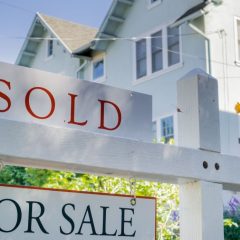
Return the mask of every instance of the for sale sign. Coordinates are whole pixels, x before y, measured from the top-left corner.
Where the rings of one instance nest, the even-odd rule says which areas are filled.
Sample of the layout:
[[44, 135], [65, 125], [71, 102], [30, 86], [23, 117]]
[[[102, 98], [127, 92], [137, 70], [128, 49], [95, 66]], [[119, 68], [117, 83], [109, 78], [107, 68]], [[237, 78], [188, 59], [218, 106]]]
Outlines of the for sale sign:
[[37, 240], [41, 239], [48, 240], [77, 240], [81, 239], [88, 240], [107, 240], [111, 239], [120, 240], [130, 239], [135, 240], [155, 240], [156, 212], [156, 198], [146, 198], [138, 197], [136, 201], [136, 205], [132, 206], [130, 202], [132, 196], [102, 194], [98, 193], [79, 192], [44, 189], [13, 187], [0, 185], [0, 239], [9, 240]]

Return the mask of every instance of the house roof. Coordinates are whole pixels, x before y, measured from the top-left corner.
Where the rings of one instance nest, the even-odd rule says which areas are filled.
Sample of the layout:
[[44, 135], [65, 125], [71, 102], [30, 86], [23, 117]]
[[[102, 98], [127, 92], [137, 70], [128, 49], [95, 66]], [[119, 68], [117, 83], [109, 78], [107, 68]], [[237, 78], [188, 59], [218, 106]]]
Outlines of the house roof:
[[204, 9], [209, 3], [209, 1], [208, 0], [204, 0], [203, 2], [193, 7], [186, 11], [183, 15], [179, 17], [176, 21], [177, 22], [185, 18], [186, 18], [191, 15], [199, 11], [200, 10]]
[[24, 66], [30, 66], [32, 60], [36, 55], [38, 47], [46, 35], [46, 30], [48, 30], [55, 39], [56, 37], [68, 51], [72, 53], [78, 49], [92, 41], [98, 31], [98, 29], [88, 26], [68, 21], [54, 17], [45, 15], [43, 14], [37, 13], [33, 22], [30, 28], [25, 41], [20, 52], [16, 61], [16, 64]]
[[53, 33], [58, 38], [66, 45], [71, 52], [73, 52], [77, 49], [93, 40], [98, 30], [98, 29], [94, 28], [84, 25], [64, 20], [58, 18], [45, 15], [41, 14], [38, 14], [41, 19], [47, 24], [49, 28]]

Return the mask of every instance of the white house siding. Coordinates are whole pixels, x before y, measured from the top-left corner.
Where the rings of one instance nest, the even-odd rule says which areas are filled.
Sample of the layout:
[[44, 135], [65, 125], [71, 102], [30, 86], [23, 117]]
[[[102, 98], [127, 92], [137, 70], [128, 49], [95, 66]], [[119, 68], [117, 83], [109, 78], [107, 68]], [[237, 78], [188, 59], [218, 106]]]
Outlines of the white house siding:
[[[167, 71], [152, 76], [148, 76], [146, 81], [141, 82], [141, 79], [134, 82], [135, 68], [134, 64], [135, 58], [134, 50], [135, 46], [135, 42], [128, 40], [118, 40], [111, 44], [107, 50], [106, 55], [106, 70], [107, 68], [106, 84], [128, 89], [153, 95], [153, 119], [155, 119], [169, 115], [177, 116], [176, 89], [176, 81], [194, 68], [198, 67], [206, 71], [205, 48], [205, 41], [203, 37], [195, 33], [188, 25], [185, 24], [181, 26], [181, 35], [192, 34], [192, 35], [181, 36], [182, 57], [182, 62], [173, 70], [168, 69]], [[147, 1], [143, 0], [135, 2], [134, 6], [129, 11], [126, 22], [118, 31], [118, 37], [139, 37], [148, 35], [152, 32], [157, 31], [159, 27], [167, 25], [173, 22], [190, 8], [201, 2], [189, 0], [183, 1], [175, 8], [176, 0], [163, 1], [162, 3], [152, 9], [148, 9]], [[175, 128], [175, 137], [177, 132]], [[193, 56], [198, 56], [197, 58]]]
[[239, 118], [235, 112], [234, 108], [236, 103], [240, 100], [240, 67], [235, 65], [236, 55], [235, 35], [234, 28], [234, 17], [236, 16], [240, 17], [240, 1], [234, 0], [224, 0], [222, 4], [216, 7], [211, 6], [209, 12], [206, 16], [206, 32], [212, 32], [218, 30], [225, 30], [220, 34], [209, 34], [208, 36], [211, 41], [212, 69], [212, 75], [218, 79], [219, 85], [220, 120], [221, 122], [221, 145], [223, 153], [240, 156], [239, 131]]
[[[58, 40], [54, 40], [53, 43], [53, 55], [49, 57], [47, 57], [47, 40], [43, 40], [40, 45], [36, 55], [31, 65], [32, 68], [34, 68], [42, 70], [60, 74], [73, 77], [76, 78], [76, 74], [77, 70], [78, 69], [80, 64], [80, 60], [77, 58], [73, 58], [71, 55]], [[51, 37], [51, 35], [46, 35], [45, 38]]]

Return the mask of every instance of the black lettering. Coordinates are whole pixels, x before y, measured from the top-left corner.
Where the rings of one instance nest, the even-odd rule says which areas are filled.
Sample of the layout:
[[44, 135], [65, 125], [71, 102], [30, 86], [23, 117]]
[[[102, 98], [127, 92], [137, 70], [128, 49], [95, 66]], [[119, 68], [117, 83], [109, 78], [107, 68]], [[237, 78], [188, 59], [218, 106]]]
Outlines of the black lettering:
[[22, 217], [22, 214], [20, 206], [19, 207], [18, 203], [11, 199], [4, 199], [0, 201], [0, 204], [7, 201], [11, 202], [15, 205], [17, 212], [17, 218], [15, 226], [10, 230], [5, 230], [0, 227], [0, 232], [9, 233], [15, 231], [18, 227], [20, 225]]
[[107, 209], [110, 207], [105, 207], [101, 206], [101, 207], [103, 210], [103, 219], [102, 234], [100, 235], [107, 236], [116, 236], [117, 234], [117, 230], [112, 234], [107, 233], [106, 227], [107, 223], [106, 225], [107, 217]]
[[[81, 225], [79, 231], [75, 234], [78, 235], [83, 235], [82, 230], [83, 225], [85, 224], [89, 224], [91, 225], [92, 233], [89, 235], [100, 235], [96, 233], [95, 227], [92, 215], [90, 206], [88, 205], [85, 212]], [[85, 219], [88, 214], [89, 220], [90, 221], [85, 220]]]
[[[40, 219], [43, 215], [45, 211], [44, 205], [43, 204], [39, 202], [27, 201], [28, 205], [29, 203], [29, 208], [28, 225], [28, 229], [24, 232], [27, 233], [35, 233], [32, 229], [32, 223], [34, 219], [37, 223], [42, 232], [46, 234], [49, 234], [45, 229], [43, 226], [43, 225]], [[40, 208], [40, 213], [39, 215], [34, 217], [33, 214], [33, 206], [34, 204], [39, 206]]]
[[74, 222], [67, 214], [65, 210], [66, 207], [69, 206], [71, 206], [75, 211], [75, 205], [73, 204], [65, 204], [62, 209], [62, 214], [65, 219], [69, 222], [71, 226], [71, 230], [67, 233], [62, 230], [62, 227], [60, 227], [60, 233], [64, 235], [69, 235], [73, 233], [75, 226]]
[[133, 214], [134, 216], [134, 209], [130, 208], [119, 208], [121, 211], [121, 234], [117, 236], [135, 237], [136, 232], [135, 230], [133, 234], [126, 234], [125, 231], [125, 223], [129, 223], [131, 227], [132, 225], [132, 218], [129, 219], [131, 220], [126, 220], [125, 217], [125, 212], [127, 211], [131, 211]]

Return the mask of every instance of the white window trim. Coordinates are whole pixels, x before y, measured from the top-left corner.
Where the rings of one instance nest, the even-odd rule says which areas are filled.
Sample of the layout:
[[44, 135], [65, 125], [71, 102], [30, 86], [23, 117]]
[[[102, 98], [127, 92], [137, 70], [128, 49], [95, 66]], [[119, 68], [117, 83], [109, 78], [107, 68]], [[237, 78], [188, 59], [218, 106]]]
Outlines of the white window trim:
[[49, 39], [48, 38], [52, 38], [52, 36], [48, 36], [45, 44], [45, 46], [46, 56], [45, 61], [49, 61], [49, 60], [53, 59], [54, 55], [54, 42], [53, 40], [53, 45], [52, 54], [50, 55], [48, 55], [48, 49]]
[[[158, 77], [165, 74], [178, 69], [179, 68], [183, 67], [184, 63], [183, 64], [182, 47], [182, 40], [181, 36], [182, 32], [181, 26], [179, 26], [179, 45], [180, 45], [179, 49], [180, 59], [179, 63], [169, 66], [168, 65], [167, 46], [168, 48], [167, 39], [167, 29], [172, 23], [171, 21], [170, 23], [159, 26], [150, 31], [145, 33], [140, 36], [134, 41], [133, 42], [132, 46], [133, 58], [133, 78], [132, 85], [137, 85]], [[160, 70], [153, 73], [152, 72], [152, 67], [151, 46], [151, 38], [147, 38], [146, 40], [147, 50], [147, 72], [146, 76], [140, 77], [142, 78], [137, 78], [136, 65], [136, 42], [140, 40], [144, 37], [149, 36], [161, 30], [162, 31], [163, 41], [163, 69]]]
[[178, 137], [177, 120], [177, 114], [176, 112], [174, 113], [170, 113], [162, 115], [159, 117], [153, 118], [153, 122], [156, 122], [157, 141], [159, 143], [160, 143], [163, 136], [162, 137], [161, 128], [161, 120], [168, 117], [173, 117], [173, 121], [174, 135], [174, 145], [178, 145]]
[[148, 10], [152, 9], [161, 4], [163, 0], [157, 0], [156, 2], [152, 3], [151, 0], [147, 0], [148, 8]]
[[[77, 78], [77, 75], [80, 70], [81, 70], [87, 65], [88, 61], [86, 59], [83, 64], [78, 67], [76, 71], [76, 75], [75, 73], [77, 79], [80, 80], [82, 79]], [[85, 79], [84, 78], [84, 80], [85, 80]]]
[[[91, 68], [91, 80], [92, 82], [101, 83], [106, 81], [106, 57], [104, 56], [100, 56], [102, 57], [97, 57], [92, 61]], [[96, 79], [93, 78], [93, 74], [94, 64], [95, 63], [99, 61], [100, 61], [103, 60], [104, 62], [104, 74], [103, 76]]]
[[235, 43], [235, 58], [236, 64], [240, 65], [240, 57], [239, 53], [240, 49], [239, 51], [238, 38], [238, 31], [237, 24], [239, 20], [240, 22], [240, 17], [235, 16], [234, 19], [234, 27]]

